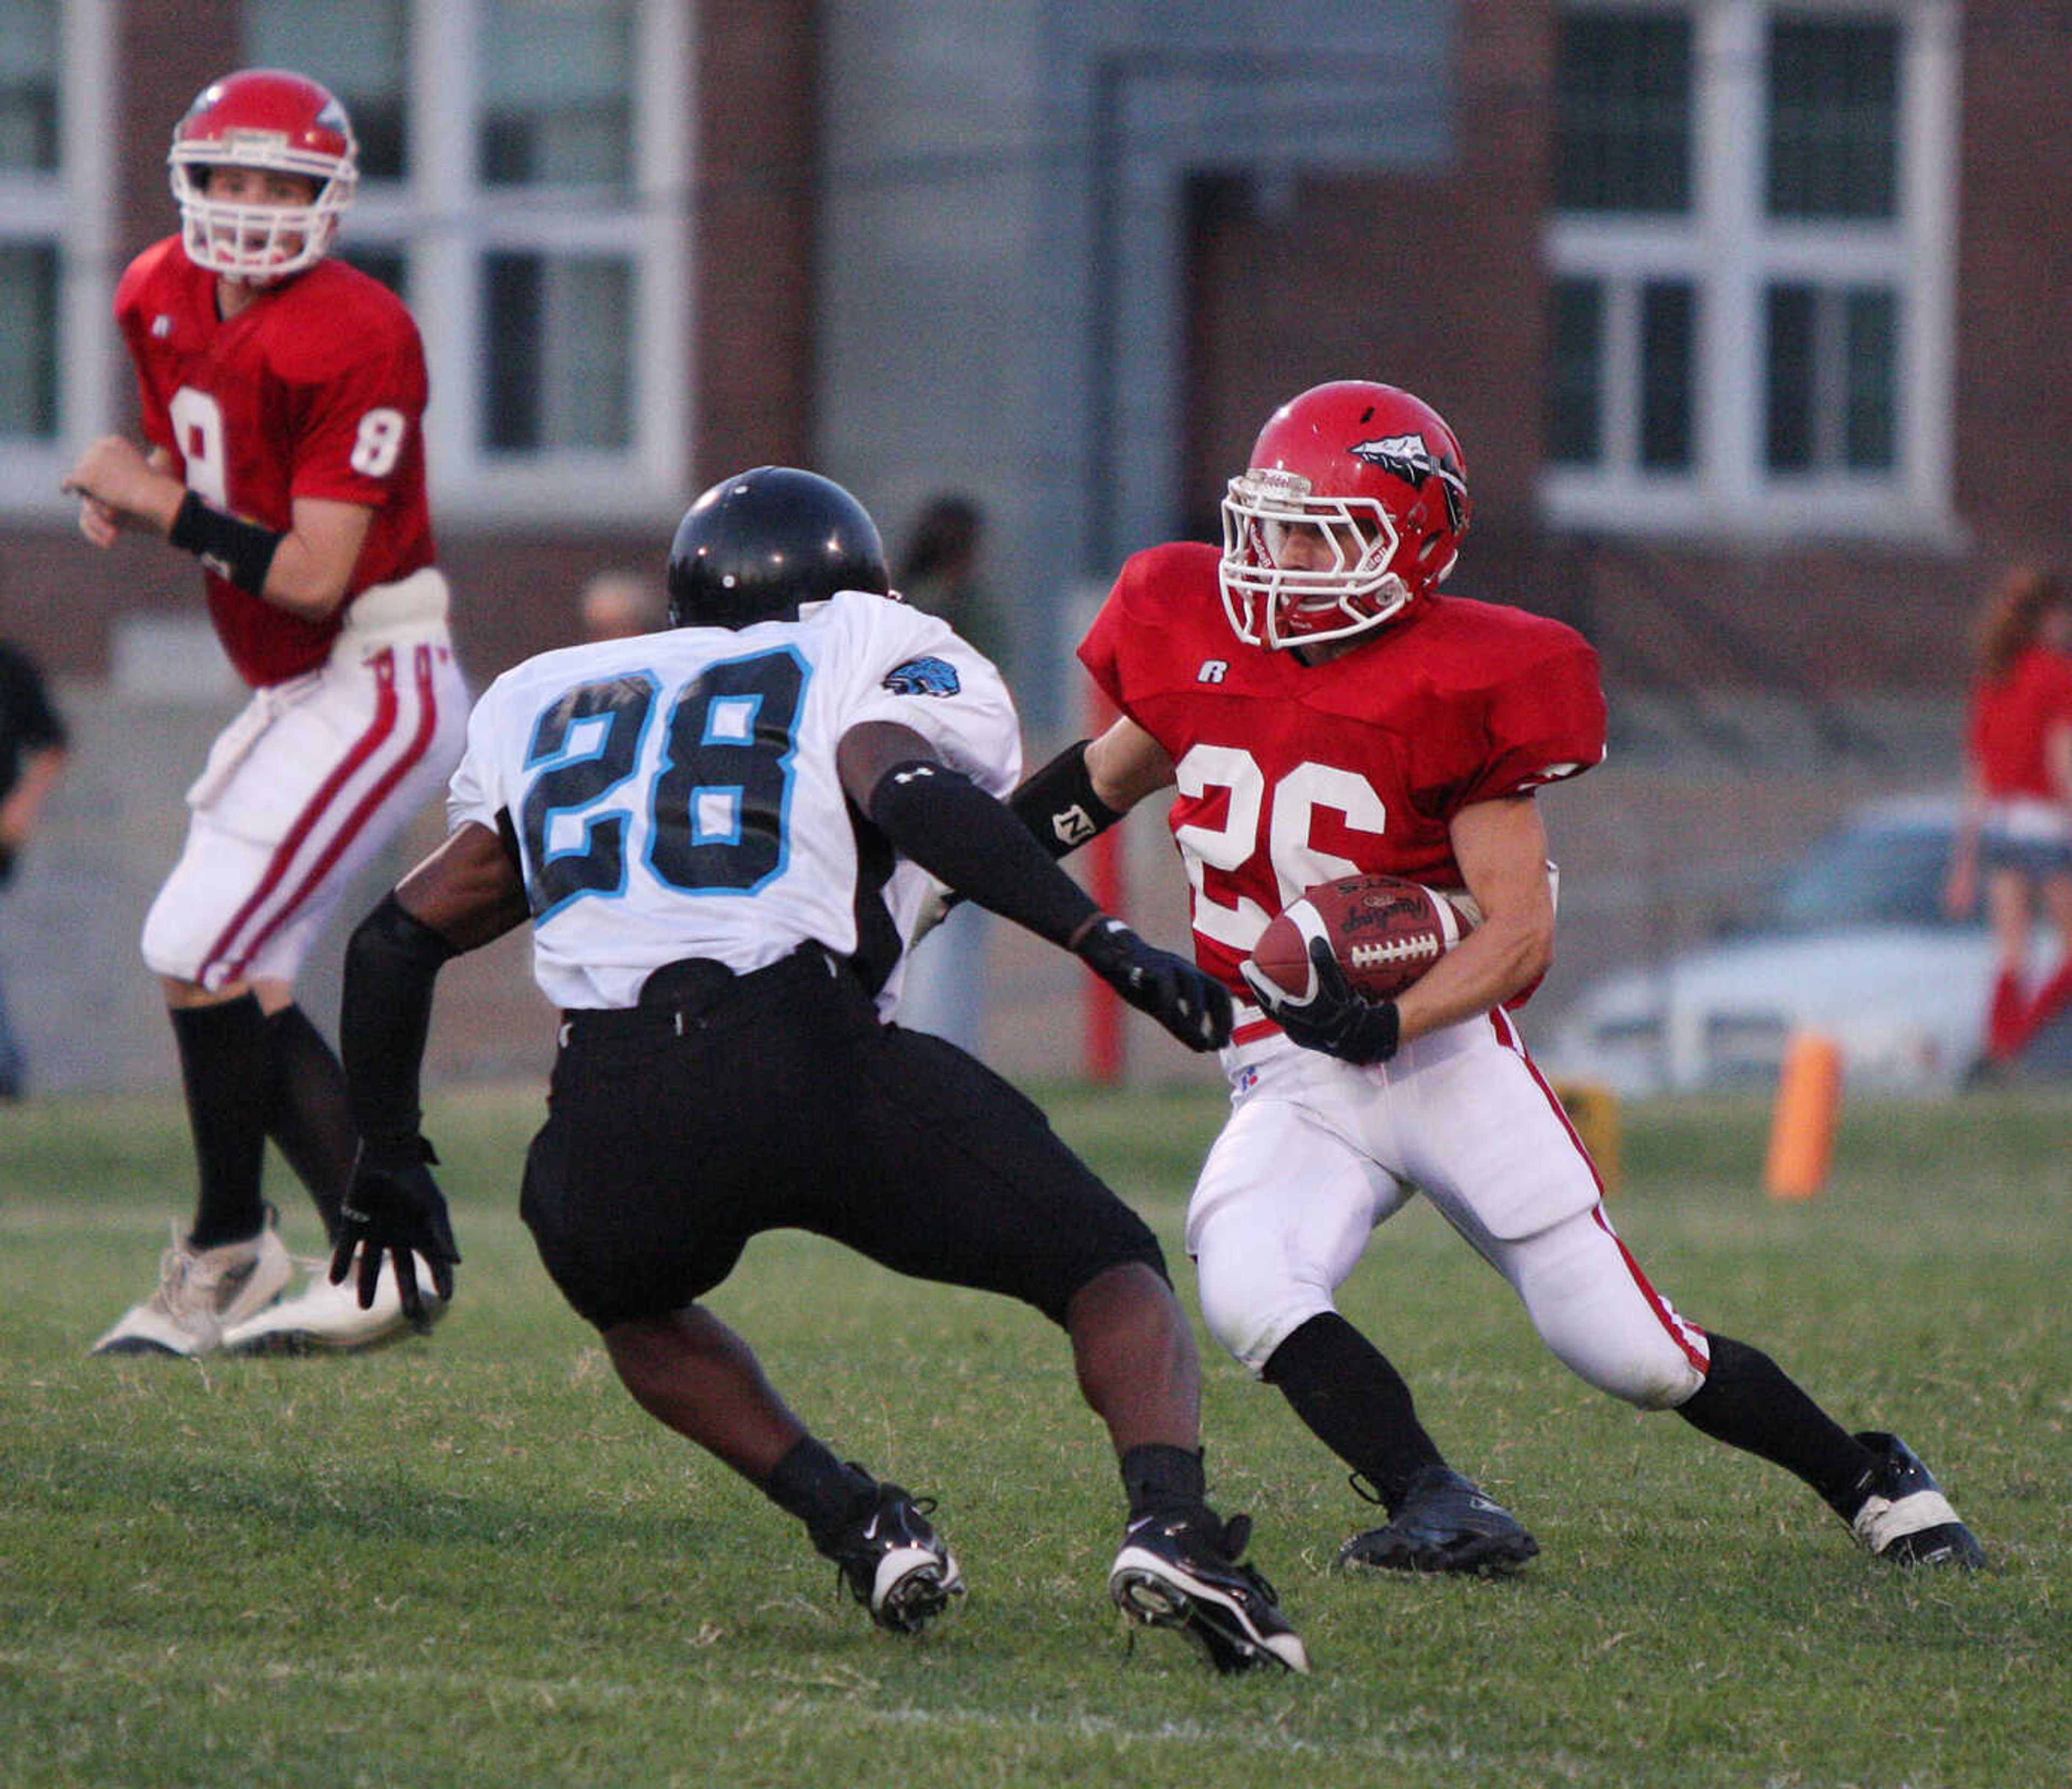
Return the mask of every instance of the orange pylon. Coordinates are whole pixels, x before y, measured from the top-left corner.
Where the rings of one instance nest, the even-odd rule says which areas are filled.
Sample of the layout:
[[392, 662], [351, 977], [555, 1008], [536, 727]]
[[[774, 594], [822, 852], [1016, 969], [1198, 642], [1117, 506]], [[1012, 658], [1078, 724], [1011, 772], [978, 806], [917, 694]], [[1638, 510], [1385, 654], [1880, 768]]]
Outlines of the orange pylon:
[[1818, 1195], [1829, 1171], [1842, 1089], [1841, 1049], [1832, 1038], [1803, 1030], [1790, 1037], [1783, 1058], [1774, 1105], [1766, 1171], [1766, 1188], [1771, 1199], [1802, 1201]]

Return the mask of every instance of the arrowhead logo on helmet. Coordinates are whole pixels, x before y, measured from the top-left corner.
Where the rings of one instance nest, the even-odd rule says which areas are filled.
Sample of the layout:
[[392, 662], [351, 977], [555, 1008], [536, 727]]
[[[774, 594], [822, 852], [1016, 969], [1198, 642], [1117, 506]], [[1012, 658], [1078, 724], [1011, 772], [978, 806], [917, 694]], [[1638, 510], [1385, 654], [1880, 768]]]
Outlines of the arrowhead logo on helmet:
[[1464, 524], [1466, 485], [1460, 471], [1445, 454], [1435, 452], [1420, 434], [1403, 434], [1357, 443], [1348, 448], [1350, 454], [1421, 489], [1428, 477], [1441, 479], [1451, 524], [1457, 530]]

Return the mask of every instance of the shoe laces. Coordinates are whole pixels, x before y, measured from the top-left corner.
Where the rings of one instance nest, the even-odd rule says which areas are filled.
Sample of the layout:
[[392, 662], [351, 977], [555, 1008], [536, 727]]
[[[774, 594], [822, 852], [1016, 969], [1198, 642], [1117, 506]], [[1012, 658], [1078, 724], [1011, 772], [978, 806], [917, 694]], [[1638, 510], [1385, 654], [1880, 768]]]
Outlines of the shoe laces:
[[902, 1506], [924, 1518], [931, 1514], [938, 1505], [933, 1496], [913, 1495], [899, 1485], [888, 1482], [879, 1482], [877, 1491], [877, 1499], [868, 1513], [861, 1519], [866, 1527], [875, 1518]]
[[[940, 1552], [941, 1545], [926, 1520], [936, 1508], [936, 1499], [931, 1496], [915, 1496], [894, 1487], [888, 1487], [894, 1493], [891, 1507], [896, 1511], [892, 1532], [882, 1528], [878, 1544], [880, 1551], [888, 1551], [894, 1544], [907, 1544], [923, 1545]], [[923, 1526], [927, 1529], [926, 1540], [915, 1532], [914, 1524], [907, 1519], [910, 1513], [922, 1519]]]
[[177, 1321], [186, 1322], [198, 1315], [214, 1318], [222, 1302], [220, 1295], [226, 1274], [240, 1264], [222, 1259], [226, 1244], [212, 1249], [195, 1249], [182, 1239], [175, 1225], [171, 1244], [161, 1255], [158, 1284], [149, 1302], [150, 1307]]
[[179, 1317], [196, 1302], [196, 1293], [190, 1292], [189, 1281], [199, 1257], [180, 1242], [175, 1232], [174, 1243], [162, 1252], [158, 1281], [149, 1302], [149, 1308], [171, 1317]]
[[906, 1516], [908, 1511], [925, 1520], [938, 1506], [933, 1496], [911, 1495], [897, 1485], [881, 1482], [877, 1487], [874, 1500], [836, 1532], [827, 1543], [815, 1542], [824, 1553], [833, 1548], [856, 1558], [873, 1560], [894, 1546], [915, 1539]]
[[1348, 1475], [1348, 1484], [1356, 1495], [1367, 1503], [1385, 1509], [1393, 1520], [1408, 1504], [1428, 1478], [1433, 1484], [1446, 1485], [1459, 1481], [1481, 1495], [1479, 1487], [1442, 1464], [1419, 1468], [1394, 1503], [1363, 1474], [1356, 1470]]

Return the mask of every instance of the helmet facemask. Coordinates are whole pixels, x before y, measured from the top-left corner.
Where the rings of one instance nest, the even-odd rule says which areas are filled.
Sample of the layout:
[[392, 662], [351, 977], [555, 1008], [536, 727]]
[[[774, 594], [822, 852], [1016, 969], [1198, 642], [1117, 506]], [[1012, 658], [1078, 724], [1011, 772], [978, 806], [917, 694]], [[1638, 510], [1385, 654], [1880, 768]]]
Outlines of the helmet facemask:
[[[222, 146], [199, 143], [176, 146], [171, 158], [171, 183], [181, 211], [183, 246], [190, 260], [204, 269], [255, 285], [269, 284], [307, 269], [328, 253], [354, 190], [352, 176], [338, 173], [327, 158], [302, 157], [278, 150], [260, 159], [224, 151]], [[302, 175], [317, 181], [315, 196], [306, 205], [237, 203], [211, 199], [206, 191], [210, 168], [219, 166], [245, 166]], [[309, 167], [284, 165], [298, 160], [329, 164]]]
[[[1381, 626], [1408, 605], [1413, 594], [1391, 566], [1399, 545], [1398, 531], [1383, 505], [1371, 497], [1312, 496], [1309, 479], [1280, 470], [1254, 470], [1231, 480], [1222, 506], [1223, 547], [1219, 582], [1226, 613], [1234, 630], [1246, 643], [1277, 649], [1343, 638]], [[1284, 563], [1297, 530], [1325, 548], [1323, 553], [1305, 549], [1300, 565]]]
[[[171, 190], [182, 213], [182, 241], [189, 259], [199, 267], [254, 286], [268, 286], [307, 269], [329, 253], [357, 183], [357, 146], [345, 108], [327, 89], [298, 74], [277, 69], [247, 69], [222, 77], [204, 90], [175, 127], [168, 158]], [[212, 169], [240, 169], [310, 182], [310, 194], [304, 203], [279, 204], [209, 194]]]

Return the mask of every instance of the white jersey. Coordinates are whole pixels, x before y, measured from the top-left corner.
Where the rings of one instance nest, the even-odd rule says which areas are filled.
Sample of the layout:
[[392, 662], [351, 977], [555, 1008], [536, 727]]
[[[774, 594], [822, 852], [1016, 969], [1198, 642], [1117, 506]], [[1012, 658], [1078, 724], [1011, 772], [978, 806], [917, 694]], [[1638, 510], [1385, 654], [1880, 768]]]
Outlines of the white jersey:
[[743, 973], [773, 963], [811, 940], [857, 961], [886, 1010], [895, 996], [902, 924], [921, 900], [926, 879], [870, 832], [861, 840], [837, 775], [836, 752], [845, 732], [865, 721], [896, 722], [923, 735], [950, 765], [996, 796], [1011, 792], [1021, 772], [1018, 719], [1000, 674], [941, 619], [889, 598], [849, 590], [795, 622], [768, 621], [738, 630], [689, 627], [557, 650], [529, 660], [496, 679], [476, 705], [448, 801], [450, 824], [508, 825], [516, 837], [533, 923], [536, 979], [550, 1001], [570, 1010], [631, 1007], [652, 970], [683, 958], [713, 959]]

